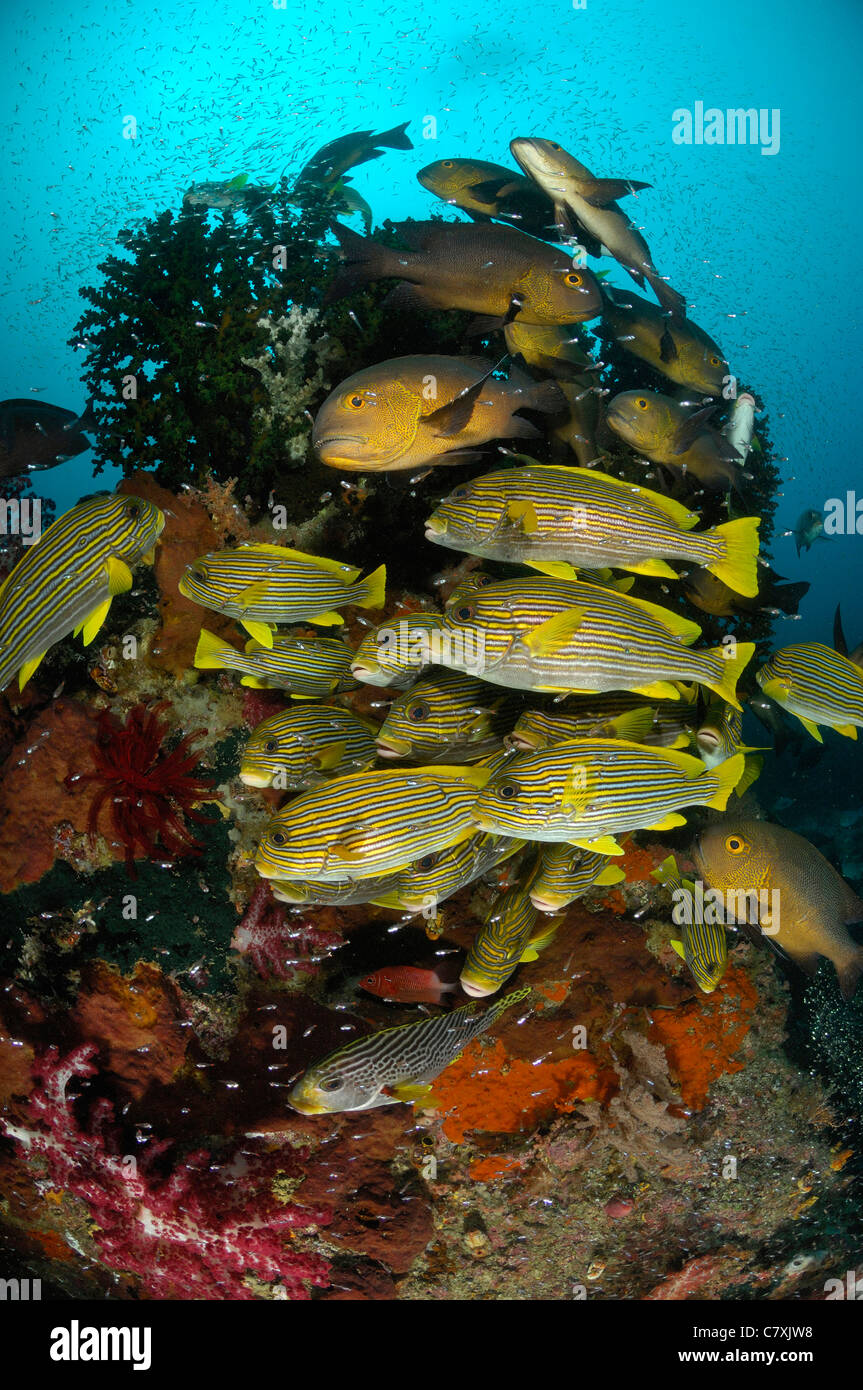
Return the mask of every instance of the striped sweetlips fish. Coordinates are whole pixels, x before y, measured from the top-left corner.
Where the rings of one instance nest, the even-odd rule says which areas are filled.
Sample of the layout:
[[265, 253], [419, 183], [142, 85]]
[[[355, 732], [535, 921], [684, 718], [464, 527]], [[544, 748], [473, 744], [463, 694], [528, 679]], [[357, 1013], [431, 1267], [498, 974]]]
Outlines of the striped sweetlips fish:
[[433, 1081], [460, 1055], [466, 1045], [496, 1023], [504, 1013], [531, 993], [527, 986], [510, 993], [479, 1014], [473, 1002], [442, 1015], [378, 1031], [347, 1044], [306, 1069], [288, 1094], [288, 1104], [305, 1115], [326, 1114], [374, 1108], [397, 1102], [420, 1102], [427, 1097]]
[[377, 905], [398, 908], [414, 913], [430, 910], [514, 855], [525, 845], [523, 840], [477, 832], [468, 839], [446, 849], [425, 855], [400, 872], [391, 886], [372, 899]]
[[132, 568], [142, 560], [149, 562], [166, 520], [154, 503], [129, 494], [97, 495], [79, 502], [51, 524], [34, 545], [27, 550], [0, 587], [0, 689], [4, 689], [16, 673], [22, 690], [51, 646], [72, 633], [82, 633], [84, 646], [92, 642], [107, 617], [113, 597], [132, 588]]
[[863, 726], [863, 670], [840, 653], [817, 642], [786, 647], [773, 654], [756, 674], [756, 679], [766, 695], [798, 718], [810, 734], [819, 742], [823, 741], [818, 725], [826, 725], [851, 738], [857, 739], [856, 729]]
[[293, 790], [317, 786], [328, 777], [366, 770], [376, 759], [375, 725], [340, 706], [315, 705], [284, 711], [265, 720], [256, 727], [247, 742], [241, 758], [240, 780], [250, 786]]
[[230, 547], [204, 555], [188, 566], [179, 584], [180, 593], [191, 600], [240, 622], [252, 637], [266, 647], [273, 647], [273, 626], [306, 621], [321, 625], [338, 625], [345, 621], [336, 608], [349, 603], [364, 608], [380, 608], [384, 605], [386, 570], [383, 565], [359, 583], [359, 568], [272, 544], [258, 543]]
[[366, 633], [354, 654], [350, 669], [357, 681], [383, 687], [393, 686], [400, 690], [410, 686], [423, 671], [436, 660], [435, 649], [437, 634], [442, 630], [443, 620], [441, 613], [418, 612], [392, 617]]
[[520, 578], [485, 587], [465, 601], [447, 607], [437, 653], [438, 663], [454, 669], [467, 669], [486, 680], [513, 688], [583, 694], [625, 689], [652, 698], [679, 700], [677, 682], [698, 682], [738, 707], [735, 682], [754, 652], [754, 644], [733, 642], [714, 649], [690, 649], [702, 630], [698, 625], [670, 610], [597, 585], [544, 578]]
[[[671, 938], [670, 945], [684, 961], [697, 985], [705, 993], [713, 993], [726, 971], [728, 960], [728, 947], [725, 923], [720, 921], [697, 920], [698, 914], [685, 910], [685, 902], [694, 903], [694, 882], [681, 876], [675, 858], [672, 854], [650, 875], [675, 893], [675, 921], [678, 916], [678, 904], [684, 907], [680, 938]], [[701, 913], [701, 918], [711, 915]]]
[[527, 466], [499, 470], [459, 485], [444, 499], [426, 523], [426, 538], [440, 545], [499, 560], [519, 562], [555, 578], [576, 579], [573, 568], [615, 567], [643, 575], [677, 579], [678, 574], [666, 561], [674, 558], [704, 567], [737, 592], [750, 597], [758, 593], [757, 561], [759, 517], [743, 517], [699, 533], [691, 530], [700, 520], [698, 513], [661, 494], [593, 470], [537, 464], [526, 459]]
[[274, 898], [286, 904], [308, 906], [345, 906], [360, 905], [375, 902], [377, 894], [383, 894], [400, 881], [400, 870], [372, 878], [325, 881], [305, 879], [301, 880], [270, 880], [270, 885]]
[[542, 842], [564, 841], [601, 854], [618, 855], [624, 853], [614, 836], [639, 829], [667, 830], [686, 823], [677, 808], [695, 804], [725, 810], [728, 798], [744, 771], [744, 757], [740, 753], [709, 771], [699, 759], [677, 750], [653, 748], [617, 739], [582, 739], [534, 753], [516, 755], [503, 768], [495, 772], [479, 796], [474, 811], [475, 824], [491, 833], [527, 837]]
[[395, 698], [378, 733], [377, 746], [379, 756], [389, 759], [414, 758], [426, 763], [438, 758], [446, 763], [471, 762], [501, 747], [503, 736], [508, 733], [521, 706], [521, 699], [491, 689], [477, 678], [446, 669], [438, 669], [420, 677], [408, 692]]
[[697, 718], [695, 702], [688, 702], [683, 694], [678, 701], [655, 701], [646, 705], [643, 696], [613, 692], [605, 695], [574, 696], [552, 709], [528, 710], [521, 714], [505, 741], [507, 746], [520, 751], [539, 749], [580, 737], [620, 737], [654, 746], [690, 748]]
[[536, 959], [539, 952], [551, 940], [557, 929], [558, 921], [546, 919], [538, 931], [539, 915], [524, 886], [515, 885], [504, 892], [494, 901], [470, 949], [459, 978], [463, 991], [474, 997], [484, 997], [494, 993], [506, 983], [520, 963]]
[[338, 880], [375, 877], [467, 839], [477, 831], [472, 814], [479, 791], [491, 774], [487, 767], [439, 767], [404, 770], [373, 770], [337, 778], [294, 799], [272, 819], [261, 838], [254, 865], [264, 878]]
[[233, 670], [242, 673], [241, 685], [261, 689], [281, 689], [296, 699], [317, 699], [345, 689], [355, 689], [358, 683], [350, 675], [350, 665], [354, 655], [352, 649], [339, 638], [302, 638], [291, 636], [274, 636], [270, 647], [250, 638], [242, 651], [202, 627], [194, 658], [194, 666], [199, 669]]
[[565, 842], [543, 844], [539, 860], [527, 886], [531, 901], [540, 912], [558, 912], [581, 898], [593, 886], [610, 886], [625, 881], [625, 873], [619, 866], [610, 864], [609, 856], [577, 849]]

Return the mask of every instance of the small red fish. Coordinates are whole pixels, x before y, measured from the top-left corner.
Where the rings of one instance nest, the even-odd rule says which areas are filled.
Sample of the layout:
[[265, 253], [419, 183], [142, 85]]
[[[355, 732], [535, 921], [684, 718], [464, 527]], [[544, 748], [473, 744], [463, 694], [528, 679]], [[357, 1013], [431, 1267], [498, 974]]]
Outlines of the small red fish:
[[399, 1003], [420, 1003], [441, 1004], [443, 994], [456, 992], [459, 988], [457, 980], [449, 982], [443, 981], [437, 971], [410, 966], [393, 966], [374, 971], [359, 982], [362, 989], [380, 998]]

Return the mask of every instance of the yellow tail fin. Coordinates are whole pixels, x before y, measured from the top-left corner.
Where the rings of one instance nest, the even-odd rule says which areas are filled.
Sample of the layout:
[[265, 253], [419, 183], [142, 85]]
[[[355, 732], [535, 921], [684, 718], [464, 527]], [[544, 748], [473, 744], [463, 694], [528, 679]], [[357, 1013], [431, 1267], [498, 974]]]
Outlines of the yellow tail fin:
[[355, 601], [359, 607], [373, 609], [384, 607], [385, 601], [386, 573], [386, 567], [384, 563], [363, 581], [354, 592], [361, 591], [363, 597], [357, 597]]
[[745, 769], [745, 755], [738, 753], [715, 768], [712, 773], [706, 772], [705, 777], [715, 777], [719, 784], [717, 790], [711, 798], [702, 804], [720, 811], [725, 811], [729, 797], [740, 781]]
[[712, 532], [711, 536], [724, 541], [724, 558], [715, 560], [707, 566], [708, 570], [734, 591], [746, 597], [755, 597], [759, 590], [757, 567], [757, 559], [759, 552], [759, 530], [761, 518], [757, 517], [742, 517], [717, 526]]
[[230, 660], [231, 654], [240, 655], [230, 644], [219, 638], [209, 631], [202, 628], [200, 633], [193, 661], [194, 666], [199, 669], [224, 669], [226, 665], [226, 657]]
[[737, 709], [742, 708], [736, 692], [737, 681], [755, 652], [755, 643], [736, 643], [733, 655], [729, 655], [727, 648], [713, 648], [704, 654], [718, 659], [723, 669], [717, 680], [701, 682]]

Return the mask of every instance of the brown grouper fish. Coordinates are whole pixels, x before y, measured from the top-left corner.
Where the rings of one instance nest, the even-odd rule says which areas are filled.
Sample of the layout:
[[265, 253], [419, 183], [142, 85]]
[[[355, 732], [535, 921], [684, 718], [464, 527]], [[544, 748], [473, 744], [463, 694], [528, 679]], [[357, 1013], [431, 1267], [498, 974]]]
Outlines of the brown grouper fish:
[[[806, 839], [780, 826], [759, 821], [727, 817], [705, 829], [692, 851], [697, 870], [708, 886], [725, 894], [730, 921], [752, 920], [747, 909], [752, 906], [769, 941], [810, 975], [814, 974], [820, 955], [830, 959], [835, 966], [843, 1000], [851, 1000], [863, 968], [863, 945], [857, 945], [847, 930], [847, 924], [863, 921], [863, 901], [821, 853]], [[757, 909], [754, 894], [760, 895]]]

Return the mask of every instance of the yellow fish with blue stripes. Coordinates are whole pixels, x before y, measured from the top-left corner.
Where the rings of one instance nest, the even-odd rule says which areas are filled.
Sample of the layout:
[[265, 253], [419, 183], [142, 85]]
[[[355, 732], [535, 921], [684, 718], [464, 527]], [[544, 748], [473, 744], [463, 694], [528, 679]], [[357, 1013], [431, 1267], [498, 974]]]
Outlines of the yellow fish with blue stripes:
[[863, 727], [863, 670], [838, 652], [821, 644], [811, 643], [786, 647], [775, 653], [755, 675], [764, 693], [797, 718], [817, 741], [824, 742], [818, 725], [830, 726], [848, 738], [857, 739], [857, 727]]
[[399, 1102], [422, 1102], [429, 1094], [433, 1080], [460, 1055], [467, 1044], [491, 1027], [508, 1009], [530, 996], [530, 988], [521, 988], [501, 998], [483, 1012], [477, 1014], [475, 1003], [470, 1003], [448, 1013], [372, 1033], [347, 1044], [306, 1069], [288, 1094], [288, 1103], [303, 1114], [312, 1115], [369, 1109]]
[[[681, 916], [681, 937], [671, 939], [670, 945], [685, 962], [698, 987], [706, 994], [713, 993], [726, 971], [728, 960], [728, 947], [725, 923], [698, 919], [693, 911], [681, 911], [675, 906], [675, 922]], [[668, 887], [676, 894], [682, 893], [679, 903], [684, 909], [687, 901], [692, 905], [694, 898], [694, 882], [681, 877], [675, 858], [671, 854], [651, 875], [659, 882]], [[709, 915], [701, 913], [702, 918]]]
[[369, 631], [362, 640], [354, 655], [350, 668], [354, 677], [362, 683], [385, 687], [394, 686], [399, 689], [407, 687], [435, 661], [435, 644], [443, 623], [442, 614], [426, 612], [417, 612], [407, 615], [395, 616]]
[[50, 525], [34, 545], [28, 548], [0, 587], [0, 690], [5, 689], [16, 673], [22, 690], [49, 649], [66, 636], [82, 633], [84, 645], [91, 643], [107, 618], [113, 597], [132, 588], [132, 568], [142, 560], [149, 562], [166, 521], [156, 505], [133, 495], [98, 495], [79, 502]]
[[528, 884], [529, 896], [537, 910], [544, 913], [558, 912], [581, 898], [593, 886], [610, 886], [625, 881], [625, 872], [617, 865], [611, 864], [609, 856], [577, 849], [565, 842], [542, 844], [539, 860]]
[[377, 746], [379, 755], [386, 759], [411, 758], [427, 763], [439, 759], [447, 763], [472, 762], [501, 747], [503, 736], [509, 732], [521, 704], [520, 698], [492, 690], [477, 678], [443, 669], [421, 676], [408, 692], [395, 698], [378, 733]]
[[249, 786], [293, 790], [314, 787], [331, 776], [366, 770], [376, 759], [375, 735], [377, 727], [340, 706], [315, 705], [285, 711], [265, 720], [255, 728], [243, 751], [239, 775], [242, 782]]
[[506, 741], [507, 746], [522, 751], [544, 748], [579, 737], [619, 737], [654, 746], [690, 748], [697, 716], [695, 705], [682, 697], [677, 701], [658, 701], [646, 705], [642, 696], [611, 693], [603, 695], [572, 697], [553, 709], [529, 710], [520, 715]]
[[434, 909], [462, 888], [475, 881], [516, 854], [525, 845], [523, 840], [477, 832], [462, 842], [443, 850], [427, 854], [399, 873], [394, 883], [371, 899], [377, 905], [402, 909], [415, 913], [422, 911], [432, 917]]
[[363, 608], [382, 608], [385, 600], [386, 567], [382, 565], [364, 580], [359, 580], [359, 568], [272, 544], [258, 543], [230, 547], [205, 555], [188, 566], [178, 586], [184, 597], [240, 622], [251, 637], [270, 649], [273, 645], [273, 630], [276, 625], [305, 622], [328, 626], [343, 624], [344, 618], [336, 610], [347, 603]]
[[690, 648], [702, 630], [698, 625], [668, 609], [596, 585], [545, 578], [521, 578], [488, 586], [461, 602], [448, 605], [437, 645], [437, 663], [513, 688], [581, 694], [625, 689], [652, 698], [679, 700], [678, 682], [698, 682], [737, 707], [736, 681], [755, 650], [753, 643], [730, 642], [721, 647], [703, 650]]
[[494, 993], [506, 983], [520, 963], [534, 960], [555, 934], [559, 924], [557, 920], [544, 922], [538, 931], [539, 914], [525, 888], [516, 884], [495, 900], [472, 944], [459, 978], [463, 992], [474, 997], [484, 997]]
[[742, 741], [743, 712], [719, 700], [711, 701], [694, 737], [697, 752], [707, 767], [713, 768], [740, 751], [746, 758], [745, 772], [735, 790], [738, 796], [742, 796], [760, 775], [763, 765], [763, 759], [757, 755], [761, 750], [745, 746]]
[[374, 770], [339, 777], [290, 801], [268, 825], [261, 839], [255, 861], [257, 872], [264, 878], [336, 880], [369, 878], [406, 866], [416, 860], [464, 841], [477, 831], [472, 814], [479, 791], [491, 774], [488, 768], [442, 766], [409, 770]]
[[759, 517], [742, 517], [701, 533], [691, 530], [700, 520], [698, 513], [661, 494], [591, 469], [543, 465], [518, 457], [526, 466], [499, 470], [459, 485], [443, 500], [426, 523], [426, 538], [437, 544], [493, 559], [518, 562], [556, 578], [577, 579], [576, 569], [613, 567], [637, 574], [677, 580], [678, 574], [667, 562], [670, 558], [704, 567], [737, 592], [751, 598], [758, 593]]
[[563, 841], [601, 854], [622, 855], [616, 835], [640, 829], [664, 831], [686, 823], [678, 808], [695, 804], [725, 810], [728, 798], [744, 770], [744, 756], [739, 753], [710, 772], [700, 760], [677, 750], [653, 748], [617, 739], [580, 739], [536, 753], [515, 755], [502, 769], [496, 770], [478, 797], [473, 814], [476, 826], [491, 833], [524, 837], [543, 842]]
[[349, 675], [354, 654], [346, 643], [336, 638], [298, 638], [290, 636], [274, 636], [270, 647], [250, 638], [242, 651], [202, 627], [194, 658], [194, 666], [199, 669], [233, 670], [242, 673], [241, 685], [259, 689], [280, 689], [297, 699], [316, 699], [356, 687], [358, 682]]

